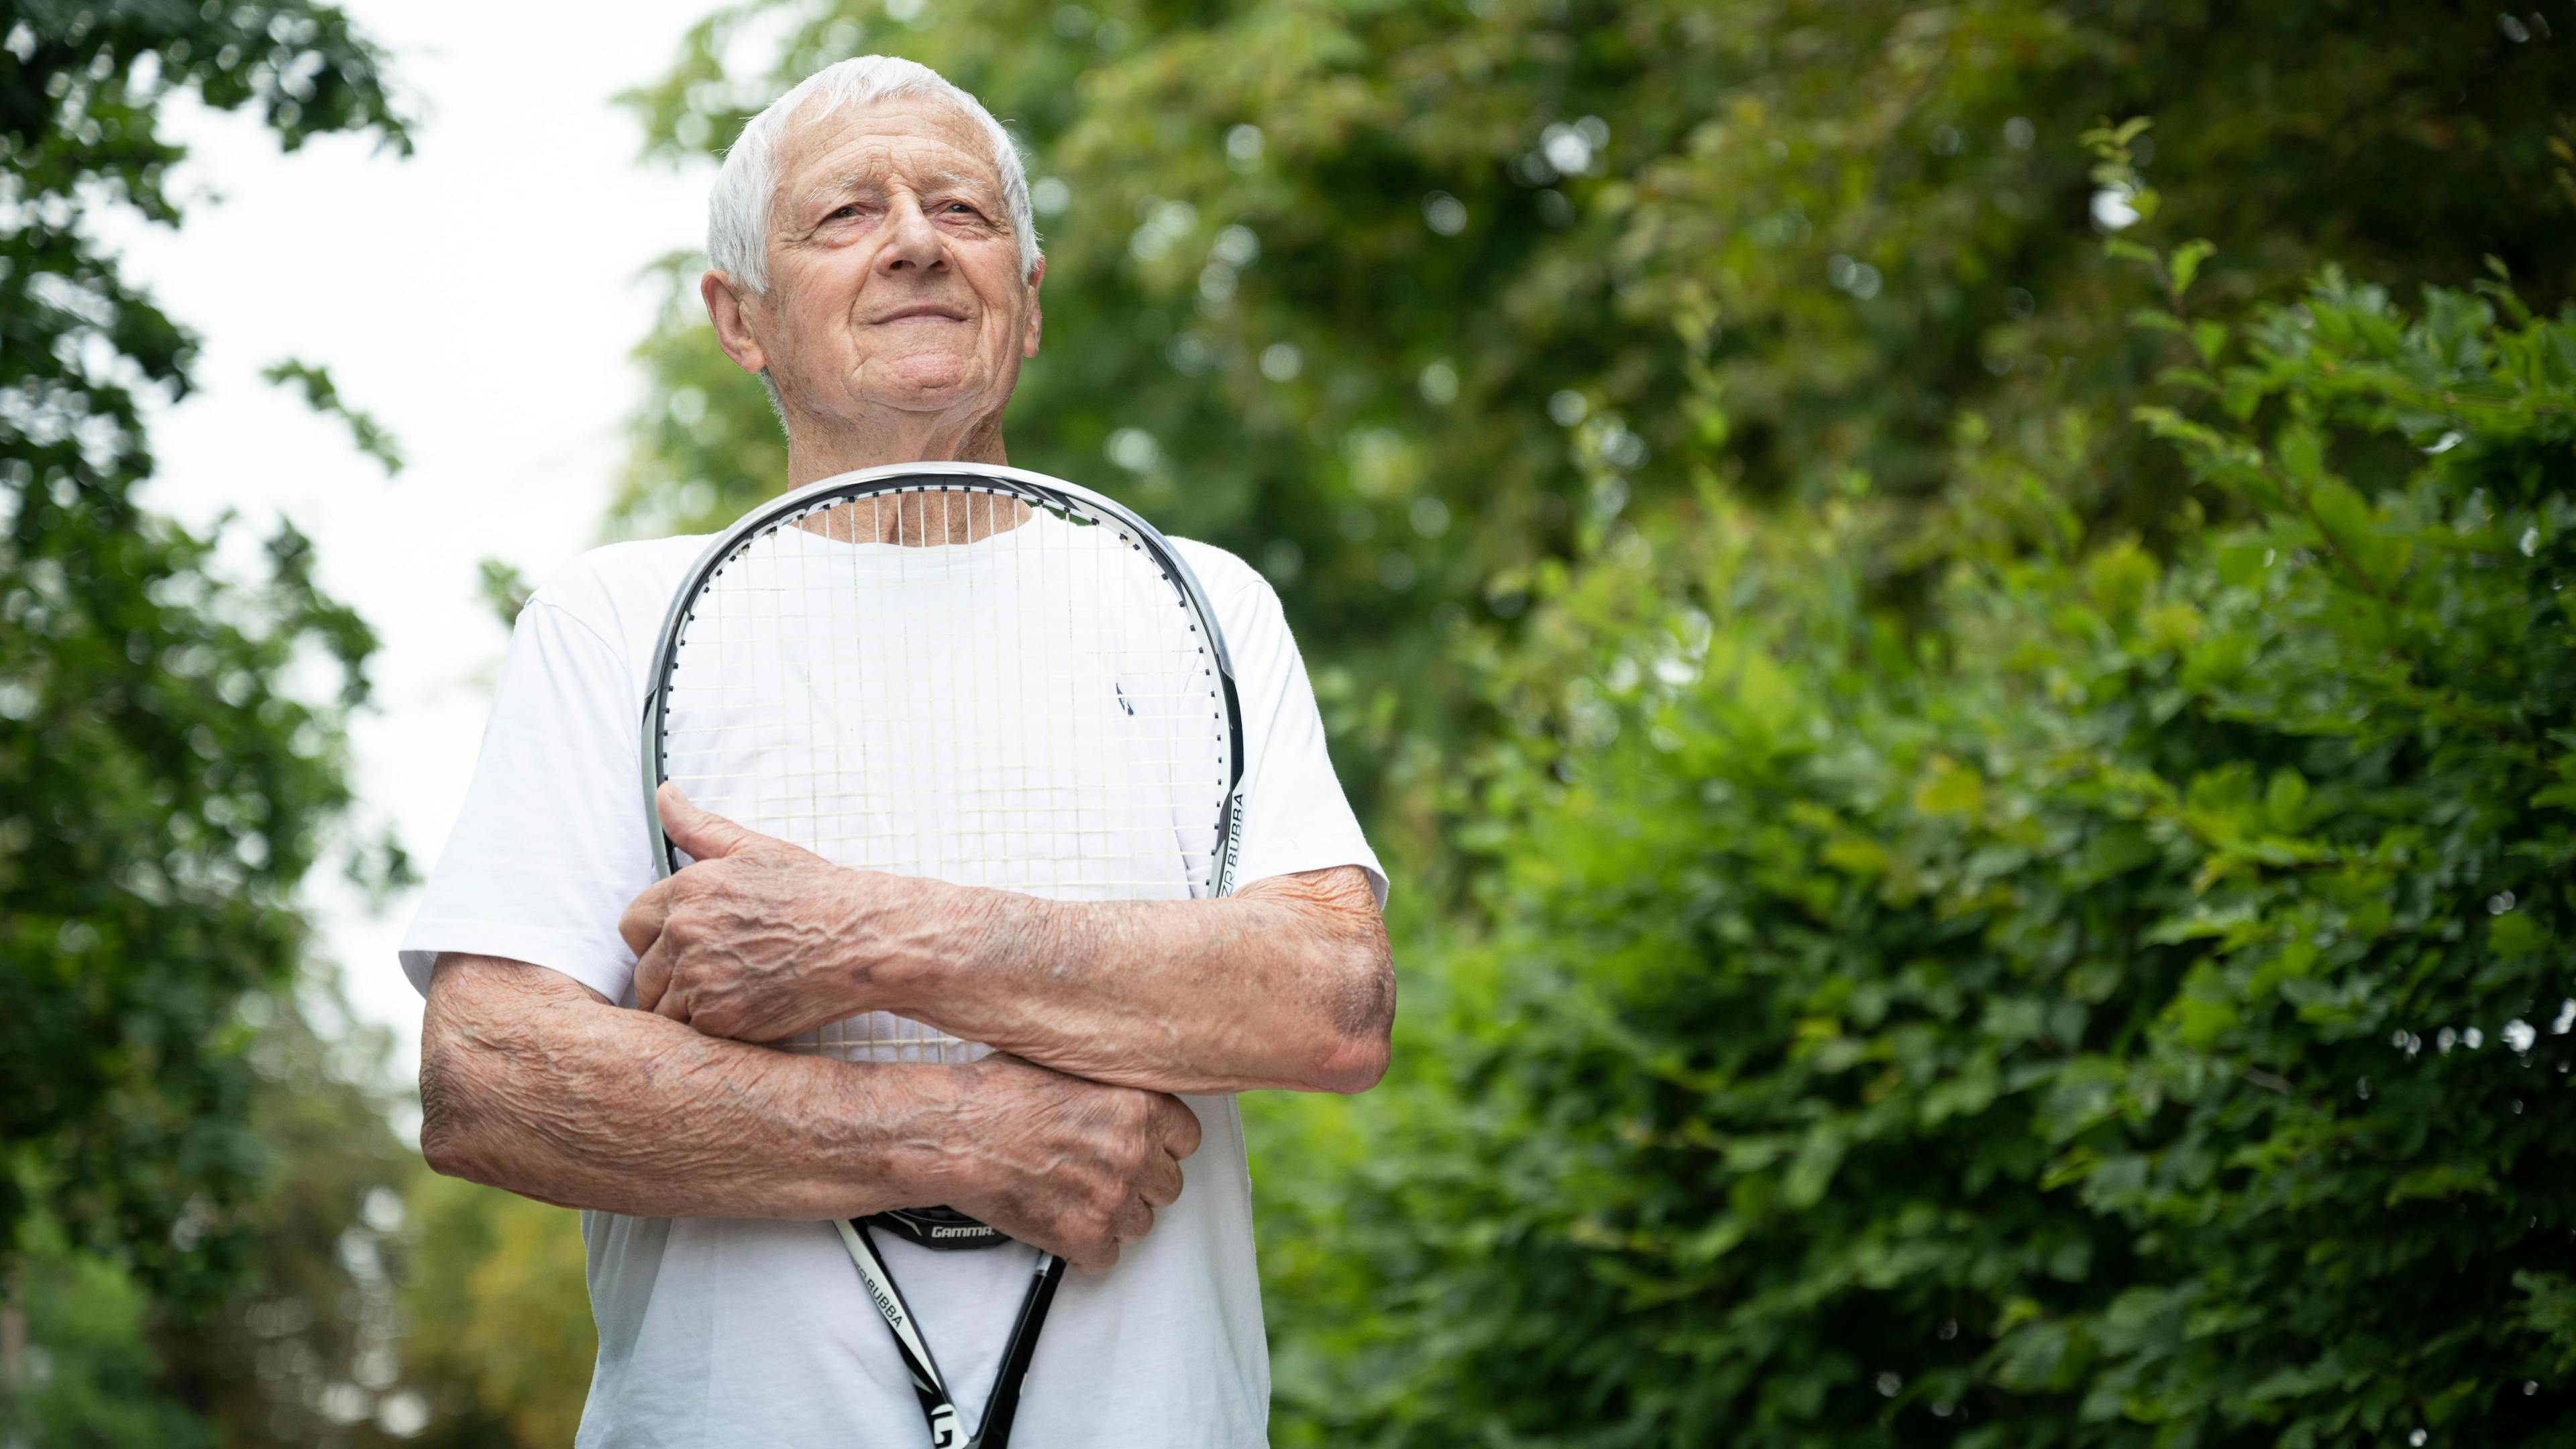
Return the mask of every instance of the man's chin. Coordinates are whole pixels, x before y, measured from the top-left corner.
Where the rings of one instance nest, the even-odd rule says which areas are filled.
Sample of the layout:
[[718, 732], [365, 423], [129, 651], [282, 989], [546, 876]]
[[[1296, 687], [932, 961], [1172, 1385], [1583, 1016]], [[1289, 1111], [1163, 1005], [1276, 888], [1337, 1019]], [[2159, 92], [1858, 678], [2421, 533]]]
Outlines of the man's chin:
[[860, 381], [860, 395], [908, 410], [941, 410], [984, 391], [994, 379], [970, 357], [935, 353], [916, 355], [899, 360]]

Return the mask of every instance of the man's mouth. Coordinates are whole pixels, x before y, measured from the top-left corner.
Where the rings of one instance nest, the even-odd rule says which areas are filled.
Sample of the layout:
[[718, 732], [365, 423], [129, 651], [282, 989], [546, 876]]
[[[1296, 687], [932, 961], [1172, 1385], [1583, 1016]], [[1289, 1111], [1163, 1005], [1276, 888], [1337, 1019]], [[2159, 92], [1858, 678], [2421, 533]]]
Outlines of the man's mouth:
[[964, 312], [957, 308], [941, 304], [925, 303], [897, 309], [876, 320], [878, 326], [902, 323], [961, 322], [966, 320]]

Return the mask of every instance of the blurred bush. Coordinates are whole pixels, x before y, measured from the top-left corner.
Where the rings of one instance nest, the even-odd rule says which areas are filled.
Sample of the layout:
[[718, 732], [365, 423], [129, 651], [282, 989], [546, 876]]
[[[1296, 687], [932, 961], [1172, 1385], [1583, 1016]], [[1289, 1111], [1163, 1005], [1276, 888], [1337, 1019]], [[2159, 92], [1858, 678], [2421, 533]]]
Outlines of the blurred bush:
[[2564, 1443], [2576, 1354], [2576, 1097], [2569, 1092], [2576, 896], [2576, 317], [2535, 319], [2505, 289], [2428, 290], [2416, 315], [2330, 272], [2301, 302], [2213, 331], [2177, 380], [2217, 395], [2206, 416], [2142, 413], [2237, 520], [2188, 532], [2169, 558], [2081, 526], [2064, 496], [2010, 470], [1971, 507], [1990, 537], [1941, 569], [1931, 630], [1871, 602], [1866, 497], [1765, 517], [1707, 487], [1686, 528], [1629, 531], [1553, 583], [1522, 645], [1488, 661], [1490, 698], [1513, 726], [1478, 787], [1485, 934], [1445, 954], [1436, 1010], [1413, 1018], [1407, 1081], [1302, 1237], [1344, 1257], [1333, 1340], [1283, 1363], [1282, 1442], [1324, 1444], [2088, 1444]]
[[403, 1282], [398, 1302], [405, 1336], [404, 1379], [429, 1409], [427, 1429], [416, 1442], [428, 1449], [535, 1449], [572, 1444], [588, 1389], [596, 1349], [578, 1218], [571, 1211], [423, 1170], [410, 1187]]

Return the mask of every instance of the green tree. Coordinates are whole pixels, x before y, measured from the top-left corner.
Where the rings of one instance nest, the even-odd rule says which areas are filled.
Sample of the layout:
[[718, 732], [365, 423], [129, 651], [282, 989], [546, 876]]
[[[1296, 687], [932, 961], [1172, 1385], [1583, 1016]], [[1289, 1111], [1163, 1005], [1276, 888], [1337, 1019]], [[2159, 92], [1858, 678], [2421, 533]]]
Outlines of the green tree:
[[0, 1404], [0, 1426], [38, 1444], [73, 1443], [113, 1446], [117, 1449], [193, 1449], [210, 1441], [204, 1423], [161, 1390], [163, 1366], [150, 1345], [151, 1299], [130, 1274], [100, 1255], [73, 1249], [47, 1219], [21, 1226], [12, 1326], [26, 1338], [26, 1346], [13, 1345], [6, 1367], [8, 1395]]
[[358, 1028], [332, 994], [308, 989], [304, 1011], [282, 1011], [276, 998], [254, 994], [243, 1001], [237, 1025], [255, 1036], [245, 1052], [255, 1077], [246, 1094], [247, 1129], [263, 1145], [265, 1169], [227, 1214], [239, 1238], [239, 1265], [212, 1300], [175, 1305], [119, 1254], [78, 1246], [45, 1216], [23, 1225], [14, 1304], [23, 1328], [0, 1424], [41, 1444], [109, 1445], [153, 1449], [216, 1444], [385, 1445], [428, 1408], [424, 1398], [389, 1406], [385, 1395], [400, 1372], [394, 1274], [401, 1266], [401, 1189], [426, 1170], [387, 1125], [392, 1103], [382, 1086], [383, 1033]]
[[516, 1445], [531, 1449], [572, 1443], [589, 1387], [597, 1340], [589, 1312], [582, 1244], [575, 1216], [563, 1209], [463, 1181], [422, 1172], [413, 1184], [405, 1239], [405, 1280], [399, 1303], [404, 1322], [406, 1380], [424, 1394], [431, 1412], [430, 1427], [418, 1442], [429, 1449]]
[[[182, 151], [157, 133], [156, 104], [179, 86], [222, 108], [256, 105], [290, 148], [316, 132], [371, 127], [398, 141], [371, 50], [328, 6], [78, 8], [20, 6], [0, 40], [0, 152], [12, 190], [13, 224], [0, 238], [0, 501], [8, 509], [0, 566], [0, 900], [5, 900], [7, 993], [18, 1004], [0, 1030], [0, 1132], [11, 1158], [0, 1184], [0, 1244], [32, 1203], [159, 1278], [183, 1280], [231, 1261], [222, 1209], [246, 1184], [256, 1151], [243, 1130], [247, 1034], [220, 1028], [243, 996], [289, 983], [304, 941], [290, 897], [344, 803], [339, 722], [364, 696], [365, 626], [313, 587], [309, 545], [289, 528], [269, 544], [266, 579], [227, 582], [212, 569], [213, 543], [141, 510], [132, 494], [152, 468], [135, 397], [139, 387], [185, 392], [194, 341], [121, 277], [78, 225], [87, 207], [107, 200], [175, 225], [163, 176]], [[337, 697], [317, 704], [282, 691], [275, 678], [305, 649], [338, 666]]]
[[[0, 993], [0, 1275], [13, 1348], [0, 1434], [37, 1427], [45, 1442], [326, 1441], [347, 1401], [323, 1391], [383, 1374], [384, 1324], [369, 1322], [365, 1208], [405, 1172], [360, 1044], [323, 1041], [313, 1023], [329, 998], [299, 976], [308, 942], [294, 887], [326, 853], [346, 853], [371, 878], [399, 869], [398, 858], [347, 839], [343, 725], [365, 697], [366, 626], [314, 586], [307, 540], [281, 528], [254, 578], [217, 568], [217, 541], [150, 514], [135, 496], [153, 469], [139, 411], [143, 395], [187, 392], [195, 339], [125, 280], [83, 223], [94, 209], [120, 205], [175, 226], [166, 172], [184, 153], [159, 131], [160, 103], [181, 90], [221, 109], [255, 108], [287, 149], [318, 133], [369, 129], [402, 146], [373, 49], [334, 7], [290, 1], [244, 5], [20, 3], [0, 17], [0, 438]], [[328, 377], [296, 364], [292, 376], [322, 401]], [[321, 679], [318, 697], [286, 682]]]

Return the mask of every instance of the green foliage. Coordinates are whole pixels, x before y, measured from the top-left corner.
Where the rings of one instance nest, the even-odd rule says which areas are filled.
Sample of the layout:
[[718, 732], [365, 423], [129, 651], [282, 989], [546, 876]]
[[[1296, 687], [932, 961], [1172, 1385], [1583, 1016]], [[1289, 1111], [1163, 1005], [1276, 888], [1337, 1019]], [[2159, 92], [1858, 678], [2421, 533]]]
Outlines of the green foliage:
[[[238, 1266], [241, 1234], [228, 1209], [248, 1194], [260, 1151], [246, 1124], [253, 1075], [238, 1011], [246, 998], [285, 991], [304, 943], [290, 897], [343, 807], [341, 720], [366, 695], [361, 665], [373, 641], [362, 621], [313, 587], [309, 544], [289, 527], [267, 545], [265, 578], [229, 582], [214, 568], [215, 543], [139, 509], [132, 495], [150, 470], [135, 388], [185, 392], [193, 340], [119, 277], [79, 224], [86, 205], [119, 201], [162, 223], [178, 219], [162, 180], [180, 150], [157, 135], [156, 105], [179, 86], [222, 108], [256, 104], [288, 147], [319, 131], [372, 127], [399, 142], [370, 49], [334, 9], [290, 2], [237, 8], [19, 6], [0, 40], [0, 157], [13, 198], [0, 249], [0, 747], [0, 990], [13, 1004], [0, 1027], [0, 1265], [31, 1207], [159, 1285], [203, 1295]], [[292, 663], [338, 681], [320, 702], [280, 686]]]
[[573, 1213], [528, 1199], [423, 1171], [411, 1187], [402, 1310], [408, 1348], [404, 1376], [428, 1401], [431, 1429], [417, 1441], [427, 1449], [571, 1444], [589, 1385], [596, 1340], [588, 1306], [582, 1239]]
[[348, 427], [353, 445], [362, 453], [379, 463], [390, 477], [400, 473], [404, 465], [396, 440], [372, 415], [345, 402], [326, 368], [289, 358], [262, 370], [263, 379], [280, 385], [295, 384], [311, 407], [327, 416], [338, 418]]
[[[132, 1278], [109, 1260], [71, 1248], [48, 1221], [21, 1231], [23, 1261], [15, 1285], [29, 1306], [17, 1321], [40, 1361], [34, 1371], [19, 1362], [10, 1364], [10, 1395], [0, 1403], [0, 1425], [39, 1444], [113, 1445], [115, 1449], [197, 1449], [210, 1441], [204, 1425], [159, 1391], [162, 1367], [148, 1340], [149, 1299]], [[30, 1350], [20, 1347], [12, 1357], [24, 1359]]]
[[[185, 88], [216, 108], [255, 107], [289, 150], [316, 133], [371, 128], [400, 145], [373, 52], [335, 8], [291, 2], [233, 6], [17, 4], [0, 23], [0, 437], [0, 997], [0, 1342], [0, 1439], [51, 1444], [361, 1443], [382, 1439], [363, 1420], [391, 1362], [386, 1282], [366, 1212], [413, 1168], [386, 1124], [378, 1042], [352, 1033], [330, 994], [300, 976], [308, 935], [293, 893], [314, 864], [336, 853], [368, 879], [399, 878], [400, 854], [348, 838], [344, 722], [366, 697], [367, 626], [316, 588], [308, 540], [282, 527], [245, 578], [216, 534], [199, 535], [143, 510], [135, 496], [153, 468], [141, 425], [144, 395], [186, 393], [196, 341], [121, 277], [86, 225], [91, 208], [118, 205], [175, 225], [165, 172], [183, 153], [157, 132], [161, 101]], [[346, 419], [391, 469], [391, 443], [337, 400], [321, 370], [289, 363], [273, 374]]]
[[416, 1154], [388, 1125], [395, 1099], [379, 1085], [389, 1044], [382, 1030], [358, 1027], [336, 994], [305, 985], [301, 1011], [268, 1002], [244, 1015], [257, 1034], [245, 1054], [255, 1074], [245, 1126], [264, 1149], [255, 1196], [236, 1213], [244, 1233], [241, 1268], [215, 1310], [158, 1324], [166, 1393], [203, 1416], [221, 1443], [252, 1437], [312, 1446], [381, 1446], [395, 1439], [376, 1418], [381, 1395], [395, 1384], [400, 1329], [396, 1299], [403, 1189], [424, 1171]]
[[[1863, 478], [1886, 498], [1935, 498], [1949, 491], [1953, 419], [1974, 409], [2008, 440], [2075, 414], [2091, 454], [2059, 477], [2079, 511], [2163, 539], [2185, 480], [2118, 402], [2164, 363], [2093, 256], [2097, 182], [2075, 137], [2105, 116], [2162, 116], [2128, 158], [2169, 224], [2238, 241], [2200, 280], [2221, 308], [2280, 292], [2329, 259], [2375, 274], [2461, 279], [2490, 251], [2548, 301], [2576, 290], [2576, 208], [2564, 39], [2515, 41], [2484, 11], [2338, 0], [2243, 6], [2017, 0], [1933, 8], [1896, 0], [1496, 0], [1410, 5], [953, 0], [904, 12], [851, 4], [740, 4], [706, 21], [669, 75], [638, 97], [663, 154], [711, 153], [787, 82], [839, 57], [877, 49], [925, 60], [982, 97], [1031, 149], [1048, 249], [1046, 353], [1028, 369], [1009, 424], [1014, 461], [1114, 490], [1169, 528], [1239, 550], [1277, 583], [1312, 654], [1345, 769], [1380, 829], [1434, 864], [1423, 782], [1485, 727], [1467, 677], [1447, 659], [1460, 623], [1520, 611], [1539, 571], [1612, 523], [1685, 505], [1701, 468], [1746, 497], [1821, 499]], [[783, 461], [764, 398], [713, 346], [694, 294], [694, 263], [675, 260], [671, 307], [637, 354], [654, 383], [618, 523], [638, 533], [713, 526], [781, 485]], [[1872, 588], [1903, 598], [1921, 570], [1913, 509], [1885, 510]]]
[[1994, 491], [1982, 505], [2014, 547], [1966, 548], [1939, 580], [1930, 632], [1871, 601], [1868, 501], [1761, 518], [1709, 488], [1688, 528], [1624, 532], [1555, 591], [1487, 678], [1515, 733], [1480, 785], [1494, 856], [1481, 937], [1452, 948], [1440, 1009], [1414, 1018], [1406, 1054], [1433, 1064], [1384, 1109], [1359, 1187], [1313, 1235], [1366, 1258], [1344, 1310], [1392, 1303], [1357, 1340], [1283, 1375], [1283, 1442], [1612, 1445], [1954, 1442], [1990, 1445], [2394, 1442], [2417, 1430], [2489, 1444], [2563, 1443], [2576, 1334], [2564, 1264], [2576, 1227], [2576, 1017], [2565, 947], [2576, 923], [2576, 318], [2536, 320], [2508, 295], [2427, 290], [2419, 317], [2333, 275], [2229, 339], [2211, 418], [2147, 410], [2197, 480], [2237, 511], [2161, 560], [2115, 532], [2080, 533], [2061, 499]]
[[535, 587], [518, 567], [498, 558], [485, 558], [478, 562], [478, 584], [482, 600], [505, 629], [512, 627], [531, 596]]
[[[426, 1170], [386, 1124], [392, 1103], [380, 1086], [384, 1033], [356, 1028], [334, 993], [309, 989], [301, 1012], [265, 995], [246, 999], [237, 1024], [251, 1034], [244, 1128], [260, 1149], [248, 1195], [226, 1205], [225, 1218], [238, 1242], [237, 1267], [207, 1288], [214, 1296], [177, 1313], [153, 1282], [114, 1254], [78, 1247], [47, 1217], [25, 1224], [11, 1310], [21, 1315], [24, 1342], [7, 1371], [12, 1392], [0, 1395], [0, 1432], [28, 1436], [34, 1444], [130, 1445], [137, 1449], [250, 1442], [379, 1447], [394, 1439], [371, 1419], [396, 1370], [392, 1232], [400, 1226], [400, 1187]], [[182, 1237], [205, 1230], [191, 1221]]]

